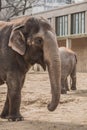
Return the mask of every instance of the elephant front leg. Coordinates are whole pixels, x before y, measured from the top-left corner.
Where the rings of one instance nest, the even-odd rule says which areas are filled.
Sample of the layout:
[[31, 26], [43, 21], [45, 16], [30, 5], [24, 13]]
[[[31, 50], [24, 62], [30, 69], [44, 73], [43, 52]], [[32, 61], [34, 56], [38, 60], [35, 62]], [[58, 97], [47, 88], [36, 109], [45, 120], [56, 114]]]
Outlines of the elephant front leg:
[[17, 74], [13, 75], [12, 77], [12, 75], [8, 77], [7, 82], [8, 89], [8, 93], [9, 107], [9, 112], [8, 117], [7, 117], [9, 121], [20, 121], [24, 120], [20, 113], [20, 109], [21, 99], [21, 91], [24, 81], [25, 77], [24, 77], [20, 75]]
[[11, 121], [22, 121], [23, 119], [23, 118], [20, 113], [20, 109], [21, 99], [21, 90], [16, 90], [12, 91], [14, 90], [9, 90], [9, 113], [8, 120]]
[[0, 116], [1, 118], [6, 119], [7, 119], [7, 118], [9, 114], [9, 104], [8, 93], [6, 99], [3, 110]]

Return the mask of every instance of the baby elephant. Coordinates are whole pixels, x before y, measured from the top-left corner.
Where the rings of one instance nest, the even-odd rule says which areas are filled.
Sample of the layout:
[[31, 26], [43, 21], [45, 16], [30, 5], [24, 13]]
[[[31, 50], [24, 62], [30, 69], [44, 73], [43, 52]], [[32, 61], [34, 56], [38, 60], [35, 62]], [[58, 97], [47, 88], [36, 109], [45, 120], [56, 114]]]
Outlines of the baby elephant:
[[76, 90], [76, 70], [77, 58], [76, 53], [69, 49], [65, 47], [61, 47], [59, 48], [61, 63], [61, 92], [62, 94], [66, 94], [69, 89], [68, 84], [67, 77], [70, 75], [72, 81], [71, 85], [71, 89], [74, 90]]

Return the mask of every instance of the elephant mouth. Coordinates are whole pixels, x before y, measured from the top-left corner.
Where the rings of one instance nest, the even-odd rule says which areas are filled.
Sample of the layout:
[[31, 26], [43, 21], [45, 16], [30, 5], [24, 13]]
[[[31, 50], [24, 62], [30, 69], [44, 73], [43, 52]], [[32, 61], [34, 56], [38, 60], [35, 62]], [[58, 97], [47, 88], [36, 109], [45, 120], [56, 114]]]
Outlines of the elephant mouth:
[[44, 61], [41, 60], [36, 63], [40, 64], [44, 71], [46, 71], [46, 65]]
[[43, 54], [41, 53], [38, 54], [40, 55], [31, 55], [30, 59], [29, 57], [29, 62], [31, 65], [38, 64], [42, 67], [45, 72], [46, 70], [46, 64], [44, 60]]

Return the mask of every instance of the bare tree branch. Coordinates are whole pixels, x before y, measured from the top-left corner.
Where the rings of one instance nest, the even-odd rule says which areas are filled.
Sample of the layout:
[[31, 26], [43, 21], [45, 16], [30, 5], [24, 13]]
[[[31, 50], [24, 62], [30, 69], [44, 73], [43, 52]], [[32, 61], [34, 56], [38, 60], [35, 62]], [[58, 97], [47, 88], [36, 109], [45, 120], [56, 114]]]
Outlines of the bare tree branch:
[[24, 0], [25, 4], [24, 2], [23, 14], [24, 15], [25, 14], [25, 10], [27, 2], [27, 0]]
[[[25, 11], [33, 7], [31, 5], [27, 6], [29, 7], [24, 8]], [[15, 11], [9, 18], [9, 19], [15, 16], [16, 15]], [[23, 11], [23, 9], [20, 9], [20, 11], [19, 9], [17, 13], [19, 13]], [[38, 5], [34, 5], [33, 8], [34, 7]], [[39, 3], [38, 6], [40, 6]], [[23, 15], [24, 15], [24, 14], [23, 13]]]
[[0, 1], [0, 12], [1, 10], [2, 4], [1, 0]]
[[40, 3], [41, 0], [4, 0], [2, 1], [4, 2], [5, 1], [5, 5], [3, 2], [3, 6], [2, 5], [1, 10], [3, 13], [3, 17], [5, 17], [5, 19], [10, 19], [12, 17], [21, 15], [25, 15], [26, 11], [30, 9], [31, 9], [36, 6], [40, 6], [41, 5], [41, 1]]

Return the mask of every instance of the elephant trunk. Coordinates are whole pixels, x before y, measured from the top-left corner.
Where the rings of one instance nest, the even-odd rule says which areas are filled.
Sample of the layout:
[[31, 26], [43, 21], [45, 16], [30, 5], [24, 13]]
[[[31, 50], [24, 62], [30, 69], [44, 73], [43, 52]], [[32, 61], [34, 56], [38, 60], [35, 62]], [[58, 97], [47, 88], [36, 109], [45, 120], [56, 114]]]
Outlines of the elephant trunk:
[[51, 88], [52, 95], [52, 99], [50, 104], [48, 104], [48, 110], [53, 111], [55, 110], [58, 104], [60, 99], [61, 87], [60, 81], [61, 77], [60, 60], [58, 47], [57, 42], [55, 35], [51, 32], [49, 31], [46, 35], [47, 39], [44, 40], [46, 40], [46, 44], [44, 44], [44, 59], [47, 65], [48, 69], [49, 76], [50, 80]]

